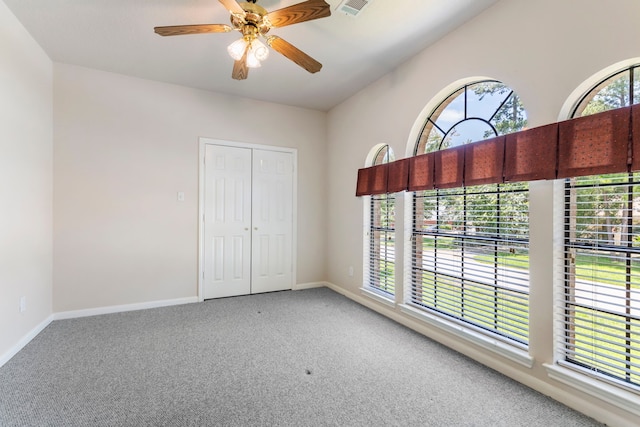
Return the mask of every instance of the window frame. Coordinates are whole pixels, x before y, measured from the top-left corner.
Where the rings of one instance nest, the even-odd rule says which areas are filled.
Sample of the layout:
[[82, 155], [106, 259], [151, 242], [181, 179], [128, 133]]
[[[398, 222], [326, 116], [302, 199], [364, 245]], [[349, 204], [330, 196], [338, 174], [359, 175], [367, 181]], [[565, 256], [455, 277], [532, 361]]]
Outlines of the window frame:
[[[395, 244], [396, 240], [396, 215], [395, 210], [397, 202], [395, 194], [384, 194], [367, 196], [368, 200], [365, 199], [365, 227], [364, 240], [363, 281], [362, 292], [384, 303], [395, 303], [396, 285], [395, 275], [396, 253]], [[370, 159], [367, 163], [368, 167], [392, 162], [395, 158], [393, 151], [388, 144], [379, 144], [370, 151]], [[392, 212], [391, 218], [388, 218], [390, 212]], [[386, 209], [387, 214], [382, 213]], [[393, 242], [392, 246], [387, 242]]]
[[[640, 337], [633, 338], [635, 328], [640, 326], [640, 317], [632, 314], [634, 267], [633, 254], [640, 254], [640, 245], [633, 246], [634, 230], [633, 213], [640, 205], [640, 173], [634, 172], [588, 177], [581, 179], [569, 178], [562, 181], [562, 234], [563, 238], [560, 258], [562, 263], [562, 269], [558, 283], [557, 310], [563, 313], [556, 322], [556, 363], [598, 381], [640, 394], [640, 356], [638, 356]], [[614, 312], [614, 308], [599, 307], [598, 296], [594, 296], [591, 305], [586, 302], [579, 302], [577, 297], [578, 265], [577, 257], [581, 255], [583, 260], [592, 260], [585, 268], [596, 269], [601, 259], [614, 260], [623, 254], [625, 266], [625, 304], [615, 304], [626, 310], [624, 314]], [[579, 191], [593, 191], [598, 193], [593, 200], [605, 200], [617, 187], [625, 187], [621, 221], [620, 239], [617, 245], [615, 240], [602, 243], [596, 238], [588, 242], [578, 237], [578, 223], [590, 217], [579, 215]], [[632, 64], [609, 74], [587, 89], [570, 110], [569, 118], [580, 117], [598, 95], [624, 74], [628, 74], [627, 103], [616, 107], [623, 107], [640, 103], [640, 99], [633, 99], [640, 93], [636, 86], [640, 81], [640, 64]], [[594, 343], [599, 332], [610, 334], [614, 329], [604, 319], [622, 318], [615, 324], [623, 326], [624, 336], [610, 335], [602, 341], [608, 344], [593, 344], [591, 361], [585, 355], [589, 336]], [[605, 349], [610, 345], [614, 346], [616, 339], [623, 340], [626, 357], [622, 369], [614, 364], [621, 362], [611, 356], [619, 353]], [[577, 316], [589, 316], [588, 311], [592, 312], [592, 332], [576, 333], [582, 321]], [[600, 220], [605, 220], [610, 227], [610, 217], [597, 218], [593, 215], [586, 228], [597, 226]], [[610, 181], [617, 179], [622, 181], [614, 184]], [[635, 278], [640, 275], [636, 266]], [[592, 287], [596, 289], [598, 282], [593, 282]], [[606, 287], [604, 283], [596, 295]], [[632, 321], [639, 322], [634, 328]]]
[[[487, 340], [492, 340], [493, 344], [502, 343], [498, 345], [485, 345], [485, 347], [495, 349], [499, 347], [503, 350], [505, 344], [524, 351], [528, 348], [528, 339], [518, 340], [508, 337], [477, 324], [468, 322], [464, 319], [440, 311], [435, 307], [426, 306], [415, 299], [415, 294], [421, 290], [420, 280], [416, 277], [416, 265], [423, 262], [419, 254], [418, 235], [426, 235], [434, 238], [447, 237], [447, 233], [442, 233], [436, 230], [432, 232], [421, 230], [416, 226], [416, 220], [421, 214], [417, 201], [427, 195], [438, 197], [450, 190], [428, 190], [423, 192], [408, 193], [405, 205], [409, 207], [406, 217], [407, 238], [405, 245], [405, 281], [406, 285], [403, 308], [406, 312], [435, 324], [444, 323], [462, 325], [464, 328], [456, 327], [458, 331], [468, 331], [463, 333], [468, 338], [487, 344]], [[443, 136], [437, 148], [442, 150], [444, 141], [452, 130], [461, 123], [471, 119], [484, 121], [493, 131], [494, 135], [499, 135], [498, 131], [491, 121], [502, 108], [513, 96], [517, 97], [514, 91], [496, 80], [486, 79], [481, 79], [464, 84], [456, 88], [434, 107], [423, 123], [412, 150], [414, 156], [424, 153], [428, 143], [428, 136], [424, 133], [436, 127]], [[503, 86], [507, 91], [503, 100], [489, 117], [485, 118], [477, 117], [469, 117], [467, 106], [467, 92], [471, 87], [481, 83], [495, 83]], [[437, 124], [439, 118], [436, 114], [440, 114], [460, 95], [464, 95], [464, 118], [452, 124], [449, 129], [444, 129]], [[516, 352], [517, 356], [512, 358], [528, 366], [532, 365], [532, 360], [521, 352]], [[474, 187], [462, 187], [463, 199], [467, 197]], [[479, 239], [471, 236], [467, 236], [470, 242]], [[497, 193], [504, 184], [497, 184]], [[522, 113], [526, 122], [526, 112], [522, 108]], [[526, 312], [528, 316], [528, 287]], [[528, 250], [528, 233], [527, 231], [526, 245]]]

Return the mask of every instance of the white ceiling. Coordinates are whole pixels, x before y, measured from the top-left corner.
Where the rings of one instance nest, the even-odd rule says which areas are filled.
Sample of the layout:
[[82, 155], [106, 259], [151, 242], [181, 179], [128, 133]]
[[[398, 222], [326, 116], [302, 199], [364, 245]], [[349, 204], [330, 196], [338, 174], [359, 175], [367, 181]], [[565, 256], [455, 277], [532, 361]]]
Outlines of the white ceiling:
[[[320, 73], [311, 74], [274, 51], [260, 69], [250, 69], [248, 80], [236, 81], [231, 78], [233, 61], [226, 52], [226, 46], [239, 37], [237, 32], [160, 37], [153, 32], [154, 26], [219, 23], [229, 24], [229, 13], [217, 0], [3, 0], [53, 61], [250, 98], [326, 111], [392, 70], [418, 52], [493, 4], [498, 0], [372, 0], [357, 17], [348, 16], [336, 10], [342, 0], [328, 0], [333, 16], [273, 30], [269, 33], [282, 37], [323, 64]], [[303, 0], [258, 0], [257, 4], [270, 11], [298, 3]]]

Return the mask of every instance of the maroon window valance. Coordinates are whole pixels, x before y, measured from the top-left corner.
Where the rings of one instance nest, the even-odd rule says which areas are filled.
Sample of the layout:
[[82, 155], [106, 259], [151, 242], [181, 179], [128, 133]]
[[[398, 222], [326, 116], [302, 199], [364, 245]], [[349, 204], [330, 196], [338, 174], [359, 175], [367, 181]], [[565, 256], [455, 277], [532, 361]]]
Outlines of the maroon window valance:
[[409, 178], [408, 191], [418, 191], [435, 189], [434, 180], [435, 153], [429, 153], [410, 158]]
[[410, 157], [393, 162], [382, 164], [358, 170], [358, 178], [357, 183], [356, 196], [373, 195], [406, 191], [408, 187]]
[[434, 182], [435, 188], [454, 188], [463, 186], [464, 170], [465, 146], [461, 146], [452, 148], [435, 152], [435, 177]]
[[413, 157], [386, 164], [358, 170], [357, 196], [409, 190], [418, 191], [439, 188], [450, 188], [491, 183], [528, 181], [614, 173], [640, 170], [640, 104], [525, 130], [496, 138]]
[[356, 196], [360, 196], [382, 194], [387, 192], [388, 163], [374, 166], [358, 170], [358, 176]]
[[631, 168], [632, 171], [636, 171], [640, 170], [640, 104], [632, 105], [632, 152], [630, 153], [632, 157]]
[[588, 116], [573, 119], [559, 123], [558, 158], [558, 167], [557, 178], [565, 178], [579, 176], [624, 172], [628, 170], [628, 155], [630, 128], [631, 106]]
[[465, 150], [464, 184], [468, 186], [499, 183], [503, 182], [503, 172], [505, 148], [505, 136], [500, 136], [487, 140], [470, 144], [464, 146]]
[[556, 175], [558, 132], [558, 123], [552, 124], [506, 135], [505, 150], [504, 179], [508, 182], [519, 182], [546, 179], [555, 179]]
[[392, 193], [406, 191], [408, 187], [409, 174], [410, 162], [410, 158], [405, 158], [388, 164], [388, 172], [387, 193]]

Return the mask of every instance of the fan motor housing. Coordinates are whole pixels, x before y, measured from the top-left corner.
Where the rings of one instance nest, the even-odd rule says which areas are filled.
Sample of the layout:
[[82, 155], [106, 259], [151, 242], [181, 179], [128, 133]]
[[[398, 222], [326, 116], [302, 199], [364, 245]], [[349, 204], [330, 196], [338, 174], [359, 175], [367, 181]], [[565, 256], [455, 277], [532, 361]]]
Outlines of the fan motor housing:
[[252, 3], [241, 3], [239, 4], [245, 12], [245, 16], [239, 16], [232, 13], [230, 18], [233, 28], [241, 32], [246, 36], [246, 32], [253, 32], [252, 28], [245, 30], [244, 27], [249, 26], [253, 27], [262, 35], [266, 34], [271, 29], [271, 25], [267, 17], [267, 10], [256, 4]]

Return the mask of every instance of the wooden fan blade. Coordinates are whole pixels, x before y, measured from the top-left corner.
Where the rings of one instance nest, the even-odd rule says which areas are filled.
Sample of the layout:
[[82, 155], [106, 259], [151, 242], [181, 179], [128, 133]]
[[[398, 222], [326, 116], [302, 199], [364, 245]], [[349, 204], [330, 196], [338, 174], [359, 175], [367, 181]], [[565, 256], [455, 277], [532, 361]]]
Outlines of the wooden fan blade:
[[229, 12], [243, 15], [246, 13], [245, 12], [236, 0], [219, 0], [220, 2]]
[[154, 27], [154, 32], [162, 36], [170, 36], [191, 34], [212, 33], [220, 33], [232, 31], [232, 27], [224, 24], [205, 24], [203, 25], [188, 25], [170, 26]]
[[315, 73], [321, 70], [322, 64], [283, 39], [277, 36], [268, 36], [267, 41], [268, 45], [278, 52], [297, 64], [306, 70], [311, 73]]
[[232, 74], [232, 78], [236, 80], [242, 80], [247, 79], [249, 70], [247, 66], [247, 59], [248, 49], [245, 49], [243, 56], [240, 60], [235, 61]]
[[323, 0], [309, 0], [304, 2], [277, 10], [267, 14], [269, 21], [272, 25], [272, 27], [282, 27], [298, 23], [321, 18], [331, 16], [330, 6]]

